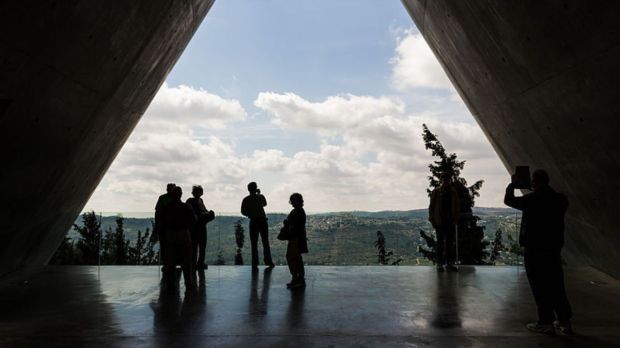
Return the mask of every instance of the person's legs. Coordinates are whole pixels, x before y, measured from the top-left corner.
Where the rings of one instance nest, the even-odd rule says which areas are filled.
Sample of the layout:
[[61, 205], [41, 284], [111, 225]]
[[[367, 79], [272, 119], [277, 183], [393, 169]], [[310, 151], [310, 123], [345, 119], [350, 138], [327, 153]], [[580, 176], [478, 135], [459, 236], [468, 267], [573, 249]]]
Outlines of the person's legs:
[[455, 243], [456, 233], [455, 225], [449, 224], [444, 228], [445, 242], [444, 249], [445, 259], [445, 263], [449, 265], [453, 265], [455, 263], [456, 245]]
[[549, 260], [550, 266], [549, 276], [550, 282], [550, 299], [552, 302], [552, 306], [558, 320], [561, 324], [570, 325], [570, 321], [572, 317], [572, 309], [567, 297], [564, 281], [563, 271], [561, 261], [561, 255], [559, 253], [552, 255], [552, 260]]
[[165, 275], [167, 267], [166, 264], [166, 251], [167, 247], [166, 234], [160, 227], [158, 234], [158, 236], [160, 247], [159, 254], [160, 252], [160, 258], [162, 266], [162, 273]]
[[295, 255], [295, 246], [296, 242], [297, 241], [289, 240], [287, 244], [286, 256], [288, 269], [294, 281], [296, 273], [294, 264], [295, 262], [294, 253]]
[[179, 237], [179, 242], [177, 245], [179, 262], [182, 268], [185, 285], [187, 290], [191, 290], [195, 289], [196, 285], [196, 275], [194, 271], [194, 266], [192, 258], [192, 241], [190, 238], [190, 233], [186, 229]]
[[197, 263], [201, 270], [205, 267], [205, 261], [206, 247], [207, 233], [206, 229], [202, 229], [202, 230], [198, 232], [198, 256]]
[[194, 228], [191, 231], [191, 245], [190, 247], [191, 263], [194, 270], [198, 270], [197, 264], [199, 241], [198, 243], [199, 237], [197, 232]]
[[287, 247], [287, 254], [286, 254], [289, 270], [292, 276], [292, 281], [287, 285], [293, 286], [305, 283], [304, 279], [305, 273], [304, 275], [303, 262], [300, 252], [298, 240], [289, 240]]
[[252, 220], [250, 220], [249, 226], [249, 230], [251, 246], [251, 261], [252, 267], [257, 267], [258, 265], [258, 252], [257, 247], [259, 233], [258, 228], [256, 221]]
[[445, 253], [446, 243], [446, 232], [443, 226], [438, 226], [436, 229], [436, 235], [437, 239], [436, 248], [436, 262], [438, 266], [442, 266], [446, 264], [446, 257]]
[[533, 296], [535, 300], [539, 319], [538, 322], [543, 325], [551, 325], [554, 319], [553, 308], [549, 300], [548, 276], [547, 272], [548, 266], [545, 262], [545, 258], [539, 255], [526, 252], [524, 259], [525, 267], [527, 276]]
[[166, 251], [165, 253], [164, 266], [163, 279], [165, 283], [169, 289], [173, 289], [176, 285], [176, 274], [175, 270], [176, 266], [176, 256], [175, 247], [172, 242], [172, 238], [166, 238], [165, 247]]
[[266, 219], [260, 221], [260, 234], [263, 248], [264, 256], [264, 261], [265, 265], [273, 265], [273, 263], [270, 250], [269, 239], [269, 234], [268, 223]]

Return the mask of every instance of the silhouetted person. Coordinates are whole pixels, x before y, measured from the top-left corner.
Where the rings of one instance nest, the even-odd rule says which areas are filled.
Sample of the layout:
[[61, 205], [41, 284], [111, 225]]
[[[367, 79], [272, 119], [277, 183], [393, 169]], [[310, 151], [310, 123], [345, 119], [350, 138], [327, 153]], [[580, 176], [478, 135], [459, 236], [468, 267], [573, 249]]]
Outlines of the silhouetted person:
[[455, 258], [455, 243], [456, 227], [460, 213], [459, 208], [460, 206], [458, 192], [452, 184], [450, 174], [444, 173], [440, 176], [441, 184], [431, 192], [431, 196], [429, 208], [429, 220], [436, 232], [437, 240], [436, 248], [437, 270], [442, 272], [445, 266], [449, 271], [455, 271], [458, 269], [454, 266]]
[[207, 210], [201, 197], [203, 194], [203, 188], [198, 185], [192, 187], [192, 193], [193, 197], [187, 199], [186, 203], [191, 206], [197, 219], [196, 223], [191, 227], [192, 251], [192, 263], [196, 270], [203, 270], [209, 268], [205, 262], [205, 256], [207, 240], [207, 223], [214, 219], [214, 211]]
[[[507, 185], [504, 201], [506, 205], [522, 211], [522, 221], [519, 239], [520, 245], [524, 247], [524, 259], [526, 272], [538, 311], [538, 322], [527, 324], [527, 328], [531, 331], [548, 334], [555, 334], [554, 321], [557, 317], [556, 325], [563, 333], [572, 334], [571, 324], [572, 310], [567, 298], [564, 283], [561, 256], [561, 251], [564, 241], [564, 216], [568, 206], [568, 200], [564, 195], [553, 190], [549, 185], [549, 175], [543, 170], [537, 170], [532, 174], [531, 187], [533, 192], [526, 194], [521, 197], [514, 197], [514, 183]], [[513, 175], [513, 183], [517, 179]]]
[[[166, 254], [165, 265], [168, 270], [174, 270], [178, 264], [182, 267], [183, 275], [187, 291], [196, 289], [195, 273], [193, 272], [191, 248], [191, 242], [190, 229], [197, 220], [190, 205], [181, 201], [182, 191], [181, 187], [174, 187], [170, 196], [172, 200], [165, 208], [163, 212], [163, 222], [166, 233]], [[167, 286], [176, 286], [176, 277], [172, 277], [173, 272], [167, 272], [171, 275], [167, 277]]]
[[260, 234], [263, 247], [264, 257], [264, 263], [271, 268], [275, 267], [271, 256], [269, 242], [267, 218], [264, 209], [267, 204], [265, 197], [261, 194], [255, 182], [250, 182], [247, 187], [250, 194], [243, 199], [241, 207], [241, 213], [250, 219], [249, 230], [251, 244], [252, 262], [252, 269], [255, 270], [258, 268], [258, 238]]
[[173, 183], [168, 183], [166, 187], [166, 193], [159, 196], [155, 208], [155, 224], [153, 232], [151, 236], [151, 242], [155, 243], [158, 239], [160, 243], [160, 258], [164, 264], [162, 271], [164, 274], [164, 279], [166, 275], [165, 259], [166, 245], [165, 239], [166, 237], [165, 229], [163, 225], [163, 218], [162, 216], [163, 212], [167, 206], [172, 200], [171, 195], [172, 190], [177, 186]]
[[306, 233], [305, 224], [306, 226], [306, 215], [303, 207], [304, 203], [302, 195], [298, 193], [293, 193], [290, 197], [289, 202], [294, 208], [289, 214], [284, 222], [289, 236], [286, 255], [289, 270], [292, 276], [292, 281], [286, 285], [291, 288], [305, 287], [305, 273], [302, 254], [308, 252]]

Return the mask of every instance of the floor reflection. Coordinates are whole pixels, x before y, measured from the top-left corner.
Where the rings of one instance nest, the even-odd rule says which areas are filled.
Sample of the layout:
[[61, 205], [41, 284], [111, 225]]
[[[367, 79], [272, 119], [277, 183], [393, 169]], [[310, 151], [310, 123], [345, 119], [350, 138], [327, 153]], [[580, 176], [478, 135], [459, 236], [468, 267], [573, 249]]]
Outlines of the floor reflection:
[[288, 329], [302, 329], [306, 327], [305, 317], [304, 313], [305, 297], [305, 287], [290, 289], [290, 300], [286, 315], [287, 325]]
[[200, 332], [202, 327], [206, 326], [207, 304], [207, 297], [205, 275], [204, 271], [199, 271], [198, 275], [199, 283], [197, 291], [186, 291], [182, 299], [179, 287], [171, 289], [161, 285], [159, 295], [156, 300], [151, 303], [151, 308], [153, 311], [153, 331], [155, 335], [157, 346], [169, 346], [178, 336], [190, 336]]
[[439, 273], [437, 276], [437, 282], [434, 301], [434, 307], [432, 317], [430, 321], [431, 326], [442, 329], [462, 328], [462, 321], [460, 317], [460, 306], [457, 291], [459, 291], [459, 275], [454, 273]]
[[248, 305], [248, 320], [250, 325], [260, 332], [265, 326], [266, 316], [268, 312], [269, 291], [271, 282], [272, 269], [267, 268], [263, 271], [262, 280], [262, 285], [259, 296], [259, 284], [260, 273], [257, 269], [252, 271], [250, 287], [250, 295]]

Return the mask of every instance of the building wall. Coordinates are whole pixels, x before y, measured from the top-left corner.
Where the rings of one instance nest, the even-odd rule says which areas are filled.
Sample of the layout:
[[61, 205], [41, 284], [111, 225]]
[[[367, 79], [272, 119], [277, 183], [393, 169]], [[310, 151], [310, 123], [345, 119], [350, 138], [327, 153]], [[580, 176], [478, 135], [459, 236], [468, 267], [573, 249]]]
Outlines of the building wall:
[[568, 195], [570, 203], [567, 219], [565, 258], [570, 264], [589, 264], [615, 276], [620, 276], [620, 227], [615, 218], [620, 211], [620, 114], [620, 21], [620, 1], [556, 0], [497, 1], [493, 0], [458, 1], [438, 0], [403, 0], [404, 5], [509, 171], [517, 165], [530, 165], [533, 169], [542, 168], [549, 172], [552, 186]]
[[5, 0], [0, 3], [0, 156], [2, 163], [0, 175], [0, 277], [18, 269], [25, 270], [45, 265], [98, 184], [211, 6], [214, 0], [142, 0], [120, 1], [93, 0], [85, 1], [47, 1]]

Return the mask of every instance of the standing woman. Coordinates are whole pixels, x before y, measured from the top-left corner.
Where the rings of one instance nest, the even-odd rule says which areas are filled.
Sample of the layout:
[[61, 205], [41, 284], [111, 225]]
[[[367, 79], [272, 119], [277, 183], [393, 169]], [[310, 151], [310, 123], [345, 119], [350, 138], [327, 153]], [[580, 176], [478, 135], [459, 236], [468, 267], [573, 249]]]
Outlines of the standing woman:
[[302, 195], [298, 193], [294, 193], [290, 196], [289, 203], [293, 206], [293, 210], [289, 214], [286, 220], [286, 224], [289, 230], [289, 236], [286, 256], [289, 269], [292, 276], [292, 281], [286, 285], [289, 288], [294, 288], [305, 287], [305, 274], [302, 254], [308, 252], [305, 226], [306, 224], [306, 215], [303, 207], [304, 203]]

